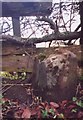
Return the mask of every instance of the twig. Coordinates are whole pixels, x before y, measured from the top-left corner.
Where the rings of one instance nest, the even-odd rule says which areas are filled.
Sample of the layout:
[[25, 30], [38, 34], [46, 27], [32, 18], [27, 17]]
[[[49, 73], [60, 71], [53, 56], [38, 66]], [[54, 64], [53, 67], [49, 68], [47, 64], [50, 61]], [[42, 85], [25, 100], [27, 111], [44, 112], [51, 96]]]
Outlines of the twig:
[[36, 18], [38, 19], [36, 20], [48, 22], [50, 25], [51, 29], [53, 29], [55, 33], [59, 31], [58, 30], [56, 24], [53, 22], [54, 21], [49, 18], [43, 17], [38, 17], [40, 18]]

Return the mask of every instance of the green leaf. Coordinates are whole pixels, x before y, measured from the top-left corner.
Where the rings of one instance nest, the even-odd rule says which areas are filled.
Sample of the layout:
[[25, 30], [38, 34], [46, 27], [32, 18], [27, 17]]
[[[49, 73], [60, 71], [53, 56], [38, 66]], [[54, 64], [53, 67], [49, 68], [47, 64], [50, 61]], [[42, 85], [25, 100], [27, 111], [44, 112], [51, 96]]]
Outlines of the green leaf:
[[83, 76], [80, 76], [80, 80], [83, 80]]
[[0, 99], [3, 98], [2, 94], [0, 94]]
[[4, 100], [0, 99], [0, 105], [4, 104], [6, 102]]
[[42, 110], [42, 117], [44, 118], [48, 116], [48, 111], [46, 110]]
[[73, 97], [73, 101], [77, 101], [77, 98], [75, 97]]
[[26, 72], [23, 71], [20, 76], [16, 71], [14, 74], [10, 74], [9, 72], [2, 72], [1, 70], [0, 75], [0, 77], [5, 78], [12, 80], [16, 80], [20, 79], [25, 80], [27, 75]]
[[78, 100], [77, 102], [76, 100], [76, 104], [81, 107], [83, 108], [83, 101], [82, 100]]
[[54, 111], [55, 110], [51, 109], [48, 111], [53, 115], [54, 115]]

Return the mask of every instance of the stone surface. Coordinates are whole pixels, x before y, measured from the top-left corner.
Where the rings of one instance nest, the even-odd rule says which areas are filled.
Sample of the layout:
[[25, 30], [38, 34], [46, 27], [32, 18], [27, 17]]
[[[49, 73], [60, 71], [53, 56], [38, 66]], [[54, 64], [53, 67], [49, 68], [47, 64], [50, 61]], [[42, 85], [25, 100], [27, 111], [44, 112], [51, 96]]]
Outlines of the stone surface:
[[40, 92], [43, 97], [44, 98], [50, 101], [55, 101], [67, 99], [71, 99], [75, 94], [77, 82], [77, 58], [75, 54], [74, 53], [67, 50], [61, 50], [57, 49], [55, 52], [55, 54], [52, 54], [47, 58], [41, 62], [40, 62], [38, 67], [39, 71], [38, 69], [37, 81], [39, 88], [42, 88], [42, 93]]

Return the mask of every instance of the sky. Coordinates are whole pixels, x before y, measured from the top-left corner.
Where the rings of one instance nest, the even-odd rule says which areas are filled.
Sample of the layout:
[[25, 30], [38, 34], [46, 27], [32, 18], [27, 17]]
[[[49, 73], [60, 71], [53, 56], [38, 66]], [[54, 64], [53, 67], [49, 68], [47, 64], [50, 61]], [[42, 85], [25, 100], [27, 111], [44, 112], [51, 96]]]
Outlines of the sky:
[[82, 2], [83, 0], [0, 0], [0, 1], [5, 2], [53, 2], [51, 1], [56, 2], [60, 2], [58, 1], [65, 2], [80, 2], [78, 1]]
[[[76, 15], [75, 19], [77, 20], [75, 21], [74, 22], [71, 27], [71, 30], [74, 31], [79, 24], [80, 22], [80, 16], [78, 15]], [[46, 43], [40, 43], [35, 46], [40, 47], [48, 47], [50, 45], [48, 44], [49, 42]], [[69, 19], [68, 16], [69, 15], [64, 14], [65, 22]], [[24, 37], [28, 37], [26, 36], [31, 33], [31, 31], [29, 31], [27, 35], [27, 33], [26, 31]], [[41, 36], [39, 32], [38, 31], [37, 35], [39, 38]], [[61, 1], [59, 0], [53, 0], [53, 4], [55, 1], [57, 2]], [[11, 32], [6, 33], [9, 34], [14, 35], [11, 33], [13, 33], [12, 29]], [[39, 0], [42, 1], [52, 1], [50, 0]], [[70, 1], [72, 0], [60, 0], [62, 1]], [[2, 0], [5, 1], [12, 1], [10, 0]], [[40, 1], [38, 0], [33, 0], [35, 2], [36, 1]], [[31, 0], [27, 0], [28, 1], [33, 1]], [[78, 44], [79, 44], [78, 40], [77, 43]], [[52, 46], [54, 46], [53, 43]], [[25, 2], [26, 0], [24, 0]], [[15, 3], [15, 0], [14, 1]], [[18, 0], [19, 1], [21, 0]], [[74, 0], [74, 1], [75, 1], [76, 0]], [[11, 23], [12, 25], [12, 22]], [[16, 0], [16, 1], [17, 1], [17, 0]], [[23, 1], [23, 0], [22, 0], [22, 1]]]
[[0, 1], [5, 2], [52, 2], [52, 0], [0, 0]]

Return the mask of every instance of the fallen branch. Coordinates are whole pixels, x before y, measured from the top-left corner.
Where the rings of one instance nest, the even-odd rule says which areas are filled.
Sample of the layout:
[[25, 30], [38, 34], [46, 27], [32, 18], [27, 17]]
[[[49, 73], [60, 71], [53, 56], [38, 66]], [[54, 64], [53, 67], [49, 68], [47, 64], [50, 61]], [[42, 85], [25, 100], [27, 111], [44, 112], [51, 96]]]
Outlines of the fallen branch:
[[49, 35], [46, 35], [41, 38], [32, 38], [28, 40], [28, 43], [36, 43], [47, 42], [55, 40], [61, 40], [65, 41], [70, 39], [74, 40], [72, 39], [78, 39], [80, 36], [80, 32], [72, 32], [64, 33], [60, 33], [58, 32], [57, 34], [53, 33]]
[[[0, 35], [0, 39], [5, 39], [5, 40], [12, 40], [12, 43], [14, 41], [15, 42], [21, 43], [24, 44], [26, 42], [26, 46], [27, 44], [33, 44], [33, 43], [49, 42], [49, 41], [52, 41], [55, 40], [56, 41], [56, 40], [62, 40], [65, 41], [70, 39], [73, 40], [73, 39], [77, 39], [80, 38], [80, 32], [76, 32], [76, 31], [75, 32], [63, 32], [63, 33], [58, 32], [57, 34], [56, 33], [53, 33], [48, 35], [46, 35], [40, 38], [29, 38], [27, 39], [27, 38], [18, 38], [18, 37], [13, 37], [9, 35]], [[27, 41], [27, 42], [26, 41]]]

